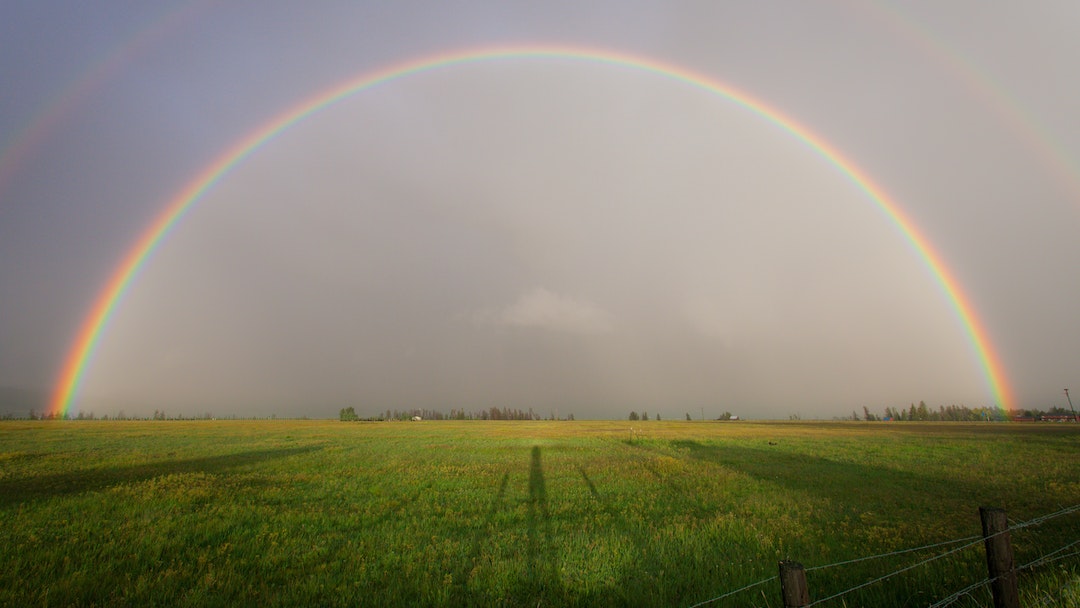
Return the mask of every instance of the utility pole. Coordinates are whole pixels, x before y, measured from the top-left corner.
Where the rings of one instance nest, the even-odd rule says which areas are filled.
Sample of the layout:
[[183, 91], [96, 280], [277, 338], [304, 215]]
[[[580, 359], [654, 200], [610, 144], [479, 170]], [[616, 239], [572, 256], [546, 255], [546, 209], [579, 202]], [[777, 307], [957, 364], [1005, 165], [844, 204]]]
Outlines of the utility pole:
[[1074, 421], [1080, 421], [1077, 418], [1076, 412], [1071, 401], [1071, 397], [1069, 395], [1069, 389], [1065, 387], [1064, 391], [1070, 406], [1070, 410], [1072, 411], [1074, 417]]

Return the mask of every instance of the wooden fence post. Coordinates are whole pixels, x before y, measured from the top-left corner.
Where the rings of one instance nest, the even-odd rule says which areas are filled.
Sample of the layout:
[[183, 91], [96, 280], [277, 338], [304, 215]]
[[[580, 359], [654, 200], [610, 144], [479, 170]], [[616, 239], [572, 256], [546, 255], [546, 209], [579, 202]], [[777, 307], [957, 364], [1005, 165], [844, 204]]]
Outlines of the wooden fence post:
[[979, 511], [982, 525], [987, 564], [995, 608], [1020, 608], [1016, 573], [1005, 509], [1000, 508], [980, 507]]
[[784, 608], [803, 608], [809, 604], [809, 597], [803, 564], [790, 560], [779, 561], [779, 574]]

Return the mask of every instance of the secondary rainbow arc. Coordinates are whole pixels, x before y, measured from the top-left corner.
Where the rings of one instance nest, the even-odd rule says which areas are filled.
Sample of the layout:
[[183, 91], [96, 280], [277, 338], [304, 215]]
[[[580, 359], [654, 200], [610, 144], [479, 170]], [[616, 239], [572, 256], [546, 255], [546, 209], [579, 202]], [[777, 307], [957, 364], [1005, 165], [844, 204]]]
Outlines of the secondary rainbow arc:
[[128, 251], [96, 299], [65, 358], [50, 404], [50, 413], [61, 415], [71, 407], [96, 347], [113, 313], [137, 274], [168, 233], [205, 193], [234, 167], [279, 133], [309, 116], [361, 91], [412, 75], [461, 64], [500, 60], [548, 59], [578, 60], [624, 67], [658, 75], [723, 97], [788, 132], [824, 158], [866, 194], [896, 226], [928, 268], [947, 298], [963, 327], [998, 407], [1011, 408], [1012, 398], [1002, 364], [973, 306], [940, 256], [895, 202], [860, 169], [825, 140], [772, 107], [741, 91], [695, 71], [654, 60], [605, 50], [571, 47], [518, 46], [467, 50], [430, 56], [389, 66], [363, 75], [318, 93], [279, 115], [231, 146], [177, 194]]

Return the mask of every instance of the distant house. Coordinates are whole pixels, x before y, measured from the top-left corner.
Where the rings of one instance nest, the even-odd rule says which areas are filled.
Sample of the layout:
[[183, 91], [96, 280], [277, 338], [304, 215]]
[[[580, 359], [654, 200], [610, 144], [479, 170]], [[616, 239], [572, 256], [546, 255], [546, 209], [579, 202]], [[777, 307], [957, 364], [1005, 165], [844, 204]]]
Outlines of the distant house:
[[422, 421], [422, 417], [418, 416], [414, 416], [410, 419], [413, 421]]

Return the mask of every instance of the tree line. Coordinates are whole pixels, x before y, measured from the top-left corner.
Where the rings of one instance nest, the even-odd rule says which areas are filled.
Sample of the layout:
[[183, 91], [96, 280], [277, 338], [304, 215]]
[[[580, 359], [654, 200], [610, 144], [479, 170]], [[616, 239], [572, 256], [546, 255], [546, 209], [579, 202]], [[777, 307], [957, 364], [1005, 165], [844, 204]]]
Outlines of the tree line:
[[908, 408], [898, 407], [885, 407], [883, 416], [874, 415], [867, 407], [863, 407], [863, 415], [861, 419], [856, 412], [852, 412], [851, 420], [880, 421], [956, 421], [963, 422], [984, 421], [1037, 420], [1047, 416], [1070, 416], [1074, 413], [1062, 407], [1053, 407], [1048, 410], [1032, 409], [1020, 409], [1006, 410], [990, 407], [981, 407], [971, 408], [961, 405], [938, 406], [936, 409], [928, 406], [923, 400], [917, 404], [911, 403]]
[[446, 413], [442, 411], [427, 408], [389, 409], [374, 416], [363, 417], [357, 414], [355, 407], [349, 406], [339, 410], [339, 419], [343, 421], [408, 421], [417, 418], [425, 420], [575, 420], [573, 413], [560, 417], [557, 411], [551, 411], [546, 417], [530, 408], [526, 410], [505, 407], [501, 408], [495, 407], [471, 411], [455, 408]]
[[91, 421], [95, 420], [106, 421], [162, 421], [167, 420], [184, 421], [207, 420], [274, 420], [278, 419], [309, 420], [309, 416], [298, 416], [280, 417], [276, 414], [243, 416], [232, 414], [217, 416], [209, 412], [191, 415], [179, 414], [168, 414], [163, 410], [154, 410], [153, 415], [130, 415], [121, 410], [111, 416], [107, 414], [99, 416], [91, 411], [86, 412], [80, 411], [73, 415], [69, 412], [60, 413], [52, 412], [40, 413], [32, 409], [24, 416], [7, 413], [0, 415], [0, 420], [82, 420]]

